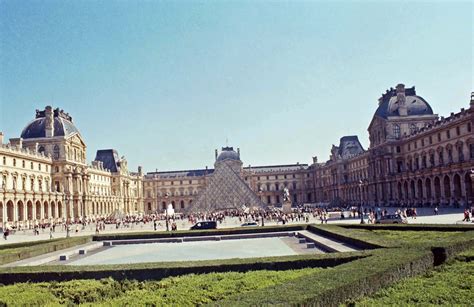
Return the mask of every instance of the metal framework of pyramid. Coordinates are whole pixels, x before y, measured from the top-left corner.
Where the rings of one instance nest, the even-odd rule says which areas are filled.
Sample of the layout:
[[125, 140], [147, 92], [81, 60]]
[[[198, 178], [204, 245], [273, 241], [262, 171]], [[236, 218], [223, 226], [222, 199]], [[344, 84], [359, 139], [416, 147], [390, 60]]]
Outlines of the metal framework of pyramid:
[[233, 209], [242, 210], [243, 208], [262, 209], [266, 206], [255, 193], [250, 188], [245, 182], [230, 166], [225, 163], [221, 163], [214, 171], [210, 178], [206, 188], [191, 207], [189, 207], [188, 211], [195, 212], [212, 212], [229, 209]]

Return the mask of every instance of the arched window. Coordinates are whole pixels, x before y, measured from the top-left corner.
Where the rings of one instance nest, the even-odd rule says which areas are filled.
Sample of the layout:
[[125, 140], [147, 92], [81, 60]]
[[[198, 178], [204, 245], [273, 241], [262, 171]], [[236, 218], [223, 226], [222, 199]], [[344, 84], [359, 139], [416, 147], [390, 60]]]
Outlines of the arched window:
[[44, 146], [40, 146], [38, 149], [39, 154], [40, 153], [44, 153], [43, 154], [45, 153], [45, 149]]
[[415, 134], [417, 130], [417, 128], [415, 124], [411, 124], [410, 129], [410, 134]]
[[393, 133], [396, 139], [397, 137], [397, 139], [400, 138], [400, 126], [396, 124], [393, 127]]
[[53, 151], [53, 158], [55, 159], [59, 159], [60, 151], [59, 146], [57, 145], [55, 145]]

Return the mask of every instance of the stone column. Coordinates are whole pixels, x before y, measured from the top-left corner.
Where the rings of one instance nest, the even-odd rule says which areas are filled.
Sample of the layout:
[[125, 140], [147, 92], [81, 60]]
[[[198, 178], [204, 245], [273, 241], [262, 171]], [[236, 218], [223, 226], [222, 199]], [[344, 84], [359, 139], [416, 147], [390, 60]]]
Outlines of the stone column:
[[52, 215], [52, 206], [51, 201], [48, 205], [47, 216], [48, 214], [48, 219], [51, 219]]
[[[451, 198], [452, 200], [456, 200], [455, 197], [455, 189], [454, 180], [454, 176], [450, 176], [450, 184], [451, 194]], [[454, 202], [453, 203], [454, 205]]]
[[5, 198], [4, 201], [2, 203], [2, 227], [4, 227], [7, 221], [7, 205], [5, 201]]
[[17, 222], [18, 220], [18, 210], [16, 201], [14, 198], [13, 203], [13, 215], [12, 222]]
[[441, 198], [445, 200], [445, 201], [449, 201], [446, 198], [444, 182], [444, 176], [440, 176], [440, 190]]
[[431, 197], [432, 201], [435, 200], [433, 201], [438, 201], [438, 202], [441, 200], [437, 199], [436, 199], [435, 182], [434, 177], [432, 177], [430, 178], [431, 192]]
[[467, 190], [466, 183], [464, 179], [465, 178], [460, 176], [460, 183], [461, 187], [460, 185], [461, 191], [461, 199], [462, 197], [464, 201], [467, 197]]
[[25, 200], [22, 200], [23, 212], [23, 221], [26, 221], [24, 222], [28, 221], [27, 208], [27, 204]]

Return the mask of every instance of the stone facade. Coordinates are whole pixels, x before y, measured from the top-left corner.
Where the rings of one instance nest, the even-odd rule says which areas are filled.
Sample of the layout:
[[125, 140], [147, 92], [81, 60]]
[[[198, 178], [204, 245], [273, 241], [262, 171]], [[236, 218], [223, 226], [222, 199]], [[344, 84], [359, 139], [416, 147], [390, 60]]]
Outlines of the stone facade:
[[108, 216], [116, 211], [128, 214], [143, 212], [142, 179], [141, 168], [138, 173], [129, 173], [124, 157], [118, 161], [122, 168], [111, 170], [104, 168], [102, 161], [96, 159], [91, 165], [86, 165], [86, 144], [75, 126], [70, 115], [61, 110], [47, 106], [44, 111], [36, 110], [36, 118], [24, 128], [20, 138], [11, 138], [9, 144], [3, 145], [3, 133], [0, 140], [0, 180], [0, 226], [15, 226], [30, 227], [39, 223], [79, 220], [86, 217], [91, 218]]
[[[240, 159], [240, 150], [229, 153], [225, 146], [221, 155], [215, 154], [216, 167], [223, 157], [235, 156], [238, 161], [231, 166], [234, 171], [255, 195], [259, 197], [262, 205], [277, 206], [282, 204], [283, 200], [282, 194], [285, 187], [289, 188], [293, 204], [301, 204], [315, 201], [313, 173], [307, 164], [299, 164], [267, 166], [250, 166], [244, 167]], [[168, 204], [172, 204], [177, 213], [191, 211], [200, 196], [207, 188], [212, 180], [215, 170], [207, 167], [203, 169], [181, 171], [149, 172], [144, 177], [144, 194], [145, 212], [152, 213], [157, 211], [162, 213]], [[247, 206], [252, 202], [242, 200], [236, 197], [236, 201], [232, 200], [229, 208]], [[230, 204], [221, 204], [225, 206]]]
[[[412, 89], [400, 84], [382, 94], [368, 128], [370, 144], [368, 149], [363, 149], [357, 136], [342, 137], [338, 146], [332, 146], [328, 162], [319, 163], [314, 156], [312, 164], [292, 164], [265, 166], [244, 166], [240, 159], [240, 150], [223, 150], [221, 154], [215, 153], [216, 165], [225, 160], [236, 160], [230, 167], [264, 205], [281, 205], [283, 201], [283, 189], [288, 187], [293, 204], [316, 203], [339, 205], [357, 205], [361, 203], [380, 206], [448, 205], [455, 206], [473, 202], [474, 138], [474, 96], [472, 96], [469, 107], [444, 118], [434, 114], [430, 105]], [[129, 172], [126, 159], [112, 149], [100, 150], [90, 165], [86, 163], [86, 144], [74, 124], [70, 115], [61, 110], [46, 107], [44, 111], [36, 111], [36, 118], [24, 128], [20, 138], [11, 138], [9, 144], [3, 144], [3, 134], [0, 135], [0, 225], [20, 223], [25, 226], [53, 220], [77, 220], [84, 217], [109, 216], [114, 213], [127, 214], [162, 212], [171, 203], [177, 212], [186, 212], [191, 208], [210, 184], [215, 169], [207, 168], [183, 171], [149, 172], [144, 176], [140, 166], [137, 173]]]
[[[389, 90], [379, 99], [379, 106], [368, 128], [370, 143], [369, 150], [362, 150], [354, 156], [332, 155], [327, 163], [314, 163], [312, 166], [315, 171], [317, 201], [326, 203], [357, 204], [362, 203], [375, 206], [401, 206], [438, 205], [460, 206], [473, 203], [474, 137], [472, 130], [474, 123], [474, 96], [471, 101], [468, 109], [463, 109], [445, 118], [433, 114], [431, 108], [421, 97], [417, 96], [414, 87], [406, 90], [401, 83], [394, 89]], [[410, 103], [415, 104], [414, 108], [410, 108]]]

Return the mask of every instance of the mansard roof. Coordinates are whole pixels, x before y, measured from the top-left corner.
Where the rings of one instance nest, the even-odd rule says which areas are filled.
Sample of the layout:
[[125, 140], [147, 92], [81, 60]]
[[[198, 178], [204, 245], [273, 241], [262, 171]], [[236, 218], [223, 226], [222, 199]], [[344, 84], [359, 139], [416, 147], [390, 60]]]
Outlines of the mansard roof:
[[184, 177], [192, 177], [205, 176], [206, 174], [210, 174], [214, 172], [214, 169], [197, 169], [195, 170], [185, 170], [171, 171], [149, 172], [147, 174], [148, 177], [173, 178]]
[[[72, 120], [72, 117], [67, 113], [58, 109], [53, 110], [53, 136], [63, 136], [67, 137], [79, 132]], [[42, 138], [46, 137], [46, 118], [45, 111], [36, 110], [36, 114], [35, 119], [26, 125], [21, 134], [21, 138], [25, 139], [38, 138]]]
[[352, 135], [354, 136], [345, 136], [340, 139], [340, 143], [338, 147], [338, 152], [339, 156], [343, 159], [346, 159], [362, 153], [365, 151], [356, 135]]
[[[284, 165], [279, 165], [259, 166], [250, 166], [250, 170], [252, 170], [258, 173], [261, 172], [277, 172], [294, 171], [308, 168], [308, 164], [288, 164]], [[249, 170], [249, 167], [244, 167], [244, 169]]]
[[[433, 111], [431, 107], [425, 99], [420, 96], [416, 95], [416, 91], [414, 85], [413, 87], [404, 89], [406, 100], [405, 104], [407, 108], [407, 116], [424, 115], [434, 115]], [[386, 119], [393, 116], [400, 116], [399, 112], [397, 94], [397, 89], [391, 88], [385, 92], [379, 100], [379, 106], [375, 112], [374, 116], [378, 116]]]
[[115, 149], [107, 149], [103, 150], [98, 150], [96, 154], [95, 161], [100, 161], [103, 163], [103, 167], [110, 170], [112, 172], [118, 172], [120, 169], [120, 159], [118, 153]]

